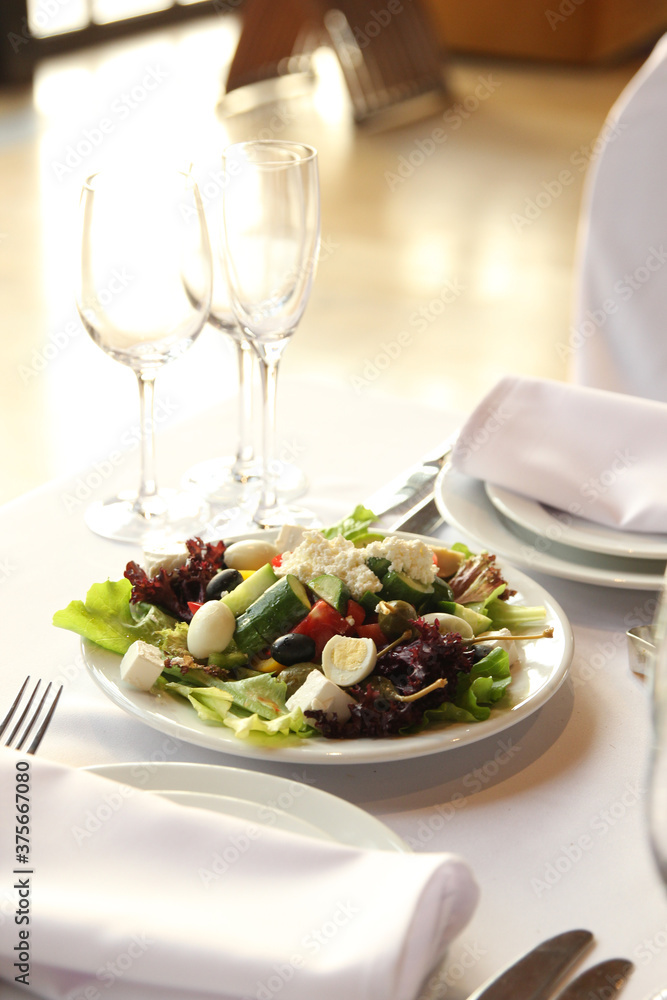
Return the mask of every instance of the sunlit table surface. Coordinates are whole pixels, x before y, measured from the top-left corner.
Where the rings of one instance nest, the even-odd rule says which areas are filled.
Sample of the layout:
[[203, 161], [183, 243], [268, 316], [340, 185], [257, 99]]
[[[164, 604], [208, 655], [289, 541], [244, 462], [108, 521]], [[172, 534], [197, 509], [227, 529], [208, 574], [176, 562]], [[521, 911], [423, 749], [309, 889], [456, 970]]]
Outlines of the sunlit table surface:
[[[66, 481], [52, 482], [0, 509], [0, 596], [3, 630], [0, 708], [10, 701], [26, 673], [65, 682], [61, 703], [39, 755], [75, 766], [126, 762], [181, 761], [228, 765], [279, 775], [334, 793], [375, 815], [417, 851], [455, 851], [470, 861], [482, 892], [473, 920], [451, 947], [448, 963], [433, 995], [460, 1000], [504, 964], [545, 937], [576, 926], [591, 929], [597, 941], [586, 962], [617, 956], [629, 957], [637, 966], [623, 997], [642, 1000], [667, 984], [667, 900], [648, 849], [645, 822], [646, 765], [650, 742], [650, 710], [645, 682], [629, 669], [625, 633], [630, 617], [650, 619], [657, 595], [574, 583], [530, 573], [564, 608], [575, 634], [575, 653], [568, 679], [542, 709], [496, 736], [429, 756], [395, 762], [303, 766], [228, 755], [175, 740], [128, 716], [108, 700], [90, 677], [80, 655], [78, 636], [51, 626], [52, 612], [85, 595], [91, 582], [120, 578], [127, 560], [141, 556], [133, 547], [93, 536], [81, 518], [86, 503], [133, 484], [135, 453], [99, 481], [90, 475], [105, 457]], [[282, 388], [280, 420], [280, 444], [306, 471], [312, 484], [307, 500], [325, 522], [337, 519], [457, 428], [462, 416], [316, 380]], [[211, 411], [161, 431], [158, 442], [165, 485], [173, 485], [191, 464], [217, 454], [222, 424], [233, 421], [233, 411], [213, 406]], [[12, 817], [4, 807], [0, 813], [1, 856], [7, 858], [13, 827]], [[13, 919], [12, 901], [0, 898], [0, 929]], [[457, 536], [445, 526], [440, 536], [451, 543]], [[13, 995], [14, 987], [2, 985], [2, 996]]]

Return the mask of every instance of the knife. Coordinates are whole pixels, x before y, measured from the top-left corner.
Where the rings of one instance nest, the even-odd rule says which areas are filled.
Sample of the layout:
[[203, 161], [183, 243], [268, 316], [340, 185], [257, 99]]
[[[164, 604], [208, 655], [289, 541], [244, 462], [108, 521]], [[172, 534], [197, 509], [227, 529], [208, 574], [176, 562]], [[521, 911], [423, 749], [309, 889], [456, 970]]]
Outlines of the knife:
[[[413, 518], [419, 518], [419, 524], [424, 524], [429, 520], [435, 521], [439, 518], [433, 497], [435, 481], [437, 476], [452, 450], [458, 434], [456, 431], [438, 446], [426, 454], [415, 464], [411, 466], [365, 500], [363, 504], [377, 515], [378, 526], [386, 530], [396, 530], [400, 527], [406, 530], [417, 530], [411, 522]], [[410, 522], [410, 528], [405, 527]]]
[[577, 929], [562, 933], [541, 943], [498, 975], [494, 976], [470, 996], [467, 1000], [546, 1000], [552, 994], [554, 987], [584, 952], [593, 943], [593, 934], [587, 930]]
[[554, 1000], [611, 1000], [615, 993], [619, 992], [627, 981], [634, 968], [633, 963], [626, 959], [613, 958], [602, 962], [585, 970], [564, 988]]

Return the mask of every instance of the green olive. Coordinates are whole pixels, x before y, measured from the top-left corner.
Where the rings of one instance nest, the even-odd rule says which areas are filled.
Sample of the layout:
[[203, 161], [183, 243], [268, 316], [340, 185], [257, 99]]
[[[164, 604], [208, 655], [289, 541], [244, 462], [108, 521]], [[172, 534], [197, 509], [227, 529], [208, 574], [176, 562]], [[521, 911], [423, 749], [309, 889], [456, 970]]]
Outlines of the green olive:
[[287, 687], [285, 698], [288, 699], [294, 692], [300, 688], [305, 681], [308, 675], [314, 670], [319, 669], [317, 665], [309, 662], [303, 662], [284, 667], [278, 674], [279, 679], [285, 683]]
[[377, 605], [378, 622], [383, 633], [388, 639], [393, 640], [398, 638], [406, 631], [411, 629], [413, 621], [418, 617], [416, 609], [410, 603], [400, 600], [386, 602], [382, 601]]

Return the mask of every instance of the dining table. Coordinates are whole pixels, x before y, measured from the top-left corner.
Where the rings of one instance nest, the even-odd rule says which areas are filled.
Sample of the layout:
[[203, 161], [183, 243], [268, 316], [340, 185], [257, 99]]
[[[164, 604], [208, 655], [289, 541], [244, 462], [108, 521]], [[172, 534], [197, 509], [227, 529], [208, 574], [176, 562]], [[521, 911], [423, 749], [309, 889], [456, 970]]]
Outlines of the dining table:
[[[132, 485], [136, 470], [137, 450], [118, 448], [89, 457], [77, 472], [46, 483], [0, 508], [0, 602], [2, 622], [1, 715], [27, 674], [64, 685], [59, 705], [37, 756], [77, 768], [106, 765], [141, 765], [144, 769], [177, 762], [224, 767], [275, 776], [335, 795], [380, 821], [411, 852], [454, 852], [468, 861], [481, 892], [469, 924], [451, 944], [444, 965], [425, 987], [425, 996], [463, 1000], [502, 967], [544, 939], [572, 928], [587, 928], [595, 936], [586, 963], [618, 956], [630, 959], [635, 967], [623, 994], [627, 1000], [646, 1000], [667, 985], [667, 896], [649, 846], [646, 812], [646, 788], [651, 742], [651, 698], [646, 678], [631, 669], [626, 629], [653, 620], [658, 591], [606, 586], [541, 573], [539, 555], [523, 570], [562, 610], [575, 642], [562, 681], [536, 709], [480, 739], [451, 741], [434, 752], [361, 759], [346, 751], [345, 741], [331, 741], [332, 754], [326, 762], [258, 756], [240, 740], [233, 753], [180, 739], [123, 710], [98, 685], [84, 659], [78, 635], [52, 625], [53, 614], [74, 599], [83, 599], [92, 582], [121, 578], [128, 559], [142, 560], [141, 549], [93, 535], [84, 522], [86, 504]], [[457, 430], [467, 415], [446, 407], [383, 394], [371, 384], [361, 386], [320, 375], [286, 377], [280, 389], [278, 453], [304, 468], [310, 492], [302, 499], [325, 525], [337, 520]], [[221, 427], [234, 425], [233, 400], [208, 401], [196, 410], [160, 426], [157, 441], [162, 483], [175, 486], [191, 466], [218, 454]], [[15, 826], [8, 803], [0, 807], [0, 857], [6, 866]], [[447, 522], [433, 530], [444, 545], [471, 540]], [[0, 902], [0, 933], [11, 925], [14, 899], [6, 891]], [[13, 983], [1, 983], [0, 995], [12, 999], [29, 995]], [[82, 421], [100, 419], [96, 414], [81, 414]]]

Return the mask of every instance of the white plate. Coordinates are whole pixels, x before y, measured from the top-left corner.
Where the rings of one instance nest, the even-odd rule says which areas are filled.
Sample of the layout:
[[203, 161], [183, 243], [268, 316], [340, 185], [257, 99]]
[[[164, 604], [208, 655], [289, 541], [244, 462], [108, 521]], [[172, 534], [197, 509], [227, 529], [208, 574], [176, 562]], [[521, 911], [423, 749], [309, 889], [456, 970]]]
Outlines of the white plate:
[[409, 852], [410, 848], [400, 837], [378, 820], [361, 809], [331, 794], [293, 780], [237, 768], [190, 763], [162, 762], [147, 762], [93, 766], [85, 769], [132, 787], [154, 792], [182, 804], [215, 811], [282, 830], [362, 848]]
[[548, 538], [568, 546], [611, 555], [663, 561], [667, 559], [667, 536], [614, 529], [545, 505], [535, 500], [494, 485], [487, 483], [484, 488], [492, 503], [504, 516], [539, 536]]
[[[525, 661], [515, 671], [509, 694], [502, 707], [494, 708], [487, 720], [473, 724], [453, 723], [434, 725], [415, 735], [371, 739], [331, 740], [320, 737], [301, 739], [296, 736], [269, 736], [253, 733], [241, 740], [227, 727], [204, 722], [185, 700], [167, 693], [153, 694], [136, 690], [124, 684], [119, 677], [120, 657], [87, 641], [82, 642], [84, 659], [94, 679], [113, 702], [127, 713], [159, 731], [186, 742], [236, 756], [276, 761], [298, 761], [304, 764], [351, 764], [401, 760], [435, 753], [465, 745], [499, 733], [535, 712], [555, 693], [567, 674], [573, 651], [572, 631], [564, 612], [543, 588], [522, 573], [515, 570], [505, 574], [510, 586], [519, 592], [514, 602], [530, 605], [545, 605], [547, 612], [546, 624], [554, 626], [554, 638], [522, 643]], [[266, 531], [261, 536], [268, 541], [275, 536], [275, 532]], [[419, 536], [396, 532], [399, 537], [415, 538]], [[436, 539], [425, 539], [435, 544], [443, 544]]]
[[663, 572], [656, 572], [656, 563], [648, 560], [637, 560], [587, 552], [559, 544], [548, 538], [540, 537], [503, 518], [490, 502], [481, 481], [466, 476], [447, 465], [438, 476], [435, 488], [435, 499], [440, 512], [450, 525], [476, 544], [521, 567], [569, 580], [612, 587], [646, 590], [659, 590], [663, 582]]

